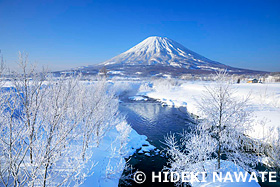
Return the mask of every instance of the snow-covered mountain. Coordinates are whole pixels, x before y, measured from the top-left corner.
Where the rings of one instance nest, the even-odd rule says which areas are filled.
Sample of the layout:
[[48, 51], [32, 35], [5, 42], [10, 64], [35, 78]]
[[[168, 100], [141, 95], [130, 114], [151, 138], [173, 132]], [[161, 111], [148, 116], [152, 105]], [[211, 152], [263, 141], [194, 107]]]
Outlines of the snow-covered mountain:
[[114, 76], [162, 76], [168, 75], [169, 76], [180, 76], [184, 74], [208, 74], [221, 69], [227, 69], [229, 73], [244, 74], [244, 73], [248, 74], [265, 73], [265, 72], [249, 70], [231, 67], [209, 59], [190, 50], [178, 43], [165, 37], [151, 36], [125, 52], [97, 65], [76, 68], [74, 71], [79, 71], [85, 74], [94, 74], [98, 73], [100, 69], [104, 69], [104, 67], [108, 70], [108, 74]]
[[133, 47], [127, 51], [103, 63], [106, 66], [115, 64], [136, 65], [157, 65], [170, 66], [191, 69], [209, 69], [226, 68], [226, 66], [222, 64], [208, 59], [186, 48], [180, 44], [172, 40], [165, 37], [152, 36], [146, 39], [140, 43]]

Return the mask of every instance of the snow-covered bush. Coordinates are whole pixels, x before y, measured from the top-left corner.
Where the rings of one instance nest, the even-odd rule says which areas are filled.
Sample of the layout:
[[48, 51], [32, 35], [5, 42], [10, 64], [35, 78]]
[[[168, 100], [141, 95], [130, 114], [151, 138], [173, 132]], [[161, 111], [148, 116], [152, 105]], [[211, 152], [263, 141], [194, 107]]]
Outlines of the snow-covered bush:
[[152, 81], [153, 85], [153, 89], [156, 89], [154, 90], [159, 92], [172, 89], [173, 87], [178, 85], [178, 83], [175, 79], [159, 78], [160, 79], [155, 79]]
[[134, 83], [126, 81], [114, 80], [112, 80], [113, 84], [113, 88], [112, 88], [118, 97], [119, 96], [125, 94], [135, 95], [137, 93], [139, 85], [138, 83]]
[[13, 72], [12, 77], [12, 84], [11, 88], [2, 88], [0, 94], [0, 180], [1, 186], [72, 186], [81, 184], [88, 175], [92, 172], [92, 167], [96, 164], [91, 159], [93, 154], [92, 147], [97, 147], [104, 136], [109, 130], [119, 124], [122, 121], [116, 120], [118, 117], [118, 101], [112, 92], [108, 92], [106, 79], [101, 78], [94, 84], [86, 84], [81, 81], [80, 75], [66, 77], [62, 76], [58, 78], [49, 77], [46, 72], [36, 72], [34, 67], [28, 65], [28, 59], [22, 55], [20, 55], [19, 63], [21, 72]]
[[151, 91], [152, 87], [152, 84], [149, 82], [143, 82], [140, 86], [138, 92], [138, 93], [142, 93], [146, 92]]
[[4, 75], [3, 75], [5, 71], [5, 66], [4, 61], [2, 56], [0, 56], [0, 87], [1, 89], [4, 83]]
[[279, 127], [275, 127], [270, 129], [270, 134], [271, 135], [267, 136], [266, 141], [269, 145], [269, 147], [266, 151], [267, 154], [269, 159], [268, 161], [268, 165], [274, 169], [276, 169], [277, 170], [279, 175], [280, 175], [280, 139], [280, 129]]
[[[177, 136], [177, 138], [175, 134], [171, 134], [165, 138], [165, 142], [167, 146], [167, 155], [169, 155], [171, 159], [169, 161], [170, 166], [163, 168], [170, 172], [176, 172], [180, 173], [185, 172], [207, 172], [204, 165], [205, 161], [208, 161], [214, 159], [212, 155], [215, 150], [217, 142], [213, 141], [210, 135], [202, 131], [204, 129], [197, 130], [199, 129], [192, 129], [191, 132], [192, 133], [185, 131]], [[182, 183], [181, 178], [179, 181], [175, 183], [179, 187]], [[215, 169], [213, 165], [212, 170]], [[209, 169], [211, 168], [206, 168]]]
[[[120, 178], [120, 176], [115, 176], [121, 173], [123, 173], [122, 172], [126, 164], [124, 157], [128, 157], [128, 151], [127, 146], [128, 142], [128, 138], [131, 131], [131, 128], [129, 124], [128, 125], [124, 118], [120, 118], [119, 120], [120, 120], [116, 126], [117, 132], [118, 130], [118, 135], [114, 141], [118, 142], [117, 146], [112, 146], [113, 144], [111, 146], [111, 153], [108, 164], [107, 165], [106, 176], [107, 178], [111, 178], [115, 177], [116, 178]], [[111, 161], [115, 159], [121, 160], [119, 161], [121, 162], [115, 162], [115, 166]]]

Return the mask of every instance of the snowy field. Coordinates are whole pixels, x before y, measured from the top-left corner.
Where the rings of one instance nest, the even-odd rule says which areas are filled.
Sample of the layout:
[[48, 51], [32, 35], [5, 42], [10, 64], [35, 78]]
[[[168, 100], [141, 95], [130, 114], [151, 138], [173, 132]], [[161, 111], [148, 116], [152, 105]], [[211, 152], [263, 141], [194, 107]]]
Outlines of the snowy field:
[[[259, 125], [255, 125], [255, 129], [250, 134], [251, 137], [258, 138], [262, 138], [269, 133], [269, 127], [280, 127], [280, 83], [275, 83], [261, 84], [257, 83], [255, 84], [243, 83], [241, 84], [235, 84], [234, 87], [236, 90], [235, 97], [243, 99], [249, 96], [249, 106], [248, 110], [252, 111], [252, 116], [257, 124]], [[139, 90], [138, 95], [144, 95], [158, 100], [167, 105], [172, 106], [178, 107], [185, 106], [190, 113], [199, 116], [200, 114], [198, 107], [197, 102], [199, 102], [203, 93], [205, 89], [205, 86], [213, 84], [213, 82], [184, 82], [178, 86], [166, 85], [155, 87], [155, 89], [150, 89], [147, 87]], [[262, 122], [265, 122], [265, 128], [263, 127]]]

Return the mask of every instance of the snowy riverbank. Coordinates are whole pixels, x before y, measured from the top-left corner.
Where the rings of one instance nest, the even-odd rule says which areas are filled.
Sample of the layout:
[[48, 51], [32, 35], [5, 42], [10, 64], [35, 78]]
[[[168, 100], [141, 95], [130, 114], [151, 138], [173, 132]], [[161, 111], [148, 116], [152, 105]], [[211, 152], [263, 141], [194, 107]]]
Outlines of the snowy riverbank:
[[115, 128], [110, 130], [101, 142], [99, 147], [94, 148], [94, 153], [92, 160], [96, 163], [96, 167], [92, 168], [93, 173], [90, 177], [86, 178], [85, 182], [80, 186], [85, 187], [90, 187], [94, 186], [99, 187], [117, 187], [122, 174], [125, 167], [125, 159], [134, 154], [137, 150], [145, 148], [148, 151], [155, 148], [147, 141], [147, 137], [144, 135], [139, 135], [136, 131], [126, 124], [126, 125], [122, 127], [127, 129], [126, 130], [130, 131], [128, 135], [128, 139], [127, 143], [123, 149], [123, 154], [117, 154], [117, 150], [120, 150], [121, 145], [119, 141], [114, 141], [122, 134], [122, 130], [126, 129]]
[[[243, 83], [233, 85], [236, 89], [235, 97], [242, 99], [248, 96], [250, 96], [249, 106], [248, 110], [252, 111], [252, 115], [255, 120], [255, 122], [266, 121], [266, 129], [260, 123], [255, 125], [255, 127], [249, 135], [254, 138], [263, 138], [269, 131], [269, 127], [280, 127], [280, 84], [275, 83], [263, 84], [256, 84]], [[158, 100], [167, 105], [177, 107], [186, 107], [189, 112], [199, 116], [200, 114], [198, 109], [197, 100], [199, 103], [203, 91], [207, 85], [213, 84], [213, 82], [202, 82], [197, 81], [193, 82], [184, 82], [177, 86], [172, 86], [168, 89], [152, 89], [140, 90], [137, 95], [144, 95]]]

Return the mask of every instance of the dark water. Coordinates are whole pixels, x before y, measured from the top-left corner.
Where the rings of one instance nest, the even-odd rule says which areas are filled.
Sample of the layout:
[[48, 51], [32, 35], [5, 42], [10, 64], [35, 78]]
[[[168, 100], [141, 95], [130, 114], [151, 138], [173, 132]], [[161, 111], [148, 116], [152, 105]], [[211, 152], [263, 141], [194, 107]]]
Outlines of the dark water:
[[[175, 108], [166, 106], [163, 106], [159, 103], [150, 99], [147, 101], [131, 101], [127, 99], [123, 101], [120, 105], [120, 111], [124, 114], [126, 114], [128, 123], [140, 134], [148, 136], [148, 141], [153, 145], [157, 147], [160, 151], [158, 155], [153, 151], [151, 153], [152, 157], [148, 157], [143, 154], [134, 154], [130, 159], [129, 163], [135, 168], [140, 171], [142, 171], [146, 174], [147, 178], [146, 182], [145, 182], [140, 185], [135, 183], [131, 186], [175, 186], [171, 183], [152, 183], [151, 176], [153, 170], [156, 174], [160, 171], [167, 165], [167, 158], [163, 155], [165, 146], [163, 142], [165, 136], [169, 133], [176, 133], [181, 132], [185, 129], [190, 128], [193, 124], [191, 117], [182, 109]], [[121, 184], [118, 186], [126, 186]]]

